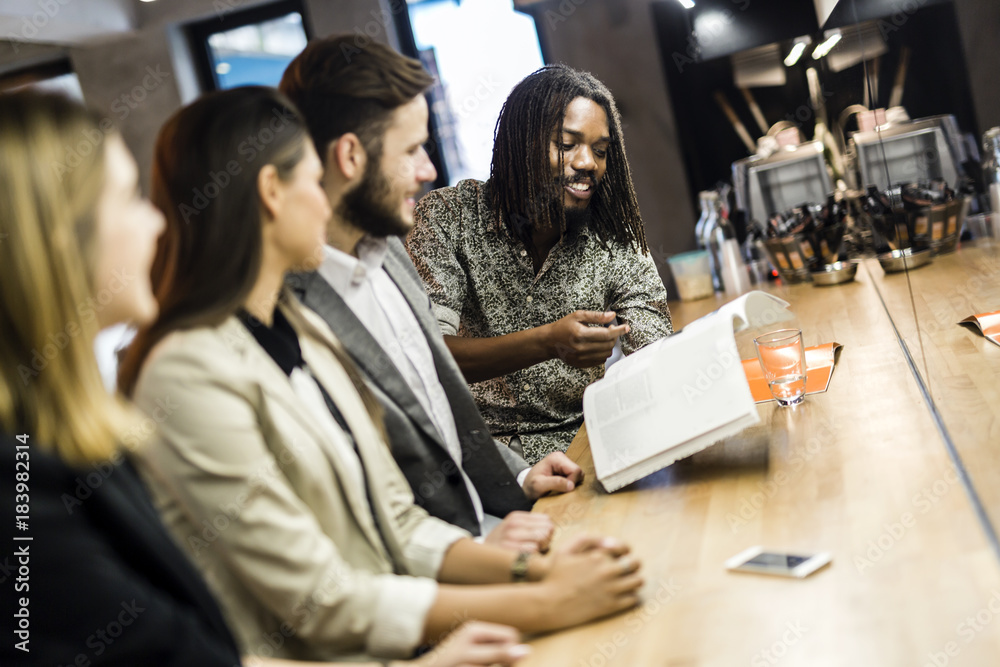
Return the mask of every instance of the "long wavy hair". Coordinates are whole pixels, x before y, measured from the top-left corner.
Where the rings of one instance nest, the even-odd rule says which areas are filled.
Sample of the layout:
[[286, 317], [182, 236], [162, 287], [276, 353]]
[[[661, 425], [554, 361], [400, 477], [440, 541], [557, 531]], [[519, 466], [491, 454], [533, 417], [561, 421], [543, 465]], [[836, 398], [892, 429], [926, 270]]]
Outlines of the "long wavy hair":
[[0, 408], [0, 429], [10, 434], [26, 433], [33, 444], [52, 451], [69, 464], [80, 465], [110, 459], [139, 419], [121, 398], [108, 394], [102, 381], [92, 345], [99, 329], [93, 297], [97, 254], [97, 207], [106, 183], [106, 140], [98, 115], [59, 95], [20, 92], [0, 96], [0, 260]]
[[[607, 116], [610, 134], [606, 173], [590, 202], [590, 227], [604, 245], [613, 239], [646, 254], [648, 248], [624, 145], [619, 112], [609, 89], [592, 75], [563, 65], [550, 65], [537, 70], [516, 85], [503, 105], [495, 130], [493, 155], [487, 193], [490, 207], [513, 235], [532, 248], [532, 228], [536, 226], [566, 231], [566, 215], [560, 199], [553, 191], [550, 146], [553, 136], [561, 137], [566, 108], [577, 97], [590, 99], [603, 108]], [[559, 170], [563, 172], [563, 157], [560, 151]]]

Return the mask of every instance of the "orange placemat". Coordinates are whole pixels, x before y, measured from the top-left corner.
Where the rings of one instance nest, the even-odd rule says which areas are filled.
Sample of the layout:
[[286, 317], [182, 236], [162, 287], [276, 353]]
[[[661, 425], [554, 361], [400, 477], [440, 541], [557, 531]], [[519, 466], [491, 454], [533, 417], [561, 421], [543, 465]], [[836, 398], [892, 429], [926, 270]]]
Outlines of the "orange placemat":
[[[828, 388], [842, 345], [834, 342], [805, 349], [807, 371], [806, 394], [811, 394], [825, 392]], [[759, 403], [773, 400], [758, 358], [742, 360], [743, 369], [746, 376], [755, 402]]]
[[995, 344], [1000, 345], [1000, 311], [973, 315], [958, 323], [963, 325], [967, 324], [974, 325], [982, 334], [982, 335]]

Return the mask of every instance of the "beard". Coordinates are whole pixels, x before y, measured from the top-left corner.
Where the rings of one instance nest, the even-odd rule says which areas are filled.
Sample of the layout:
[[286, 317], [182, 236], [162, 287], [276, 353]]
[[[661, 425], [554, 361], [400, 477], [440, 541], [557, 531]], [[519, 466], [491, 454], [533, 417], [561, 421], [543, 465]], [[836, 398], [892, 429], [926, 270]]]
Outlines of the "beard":
[[[566, 231], [570, 231], [581, 228], [589, 223], [593, 216], [594, 202], [600, 191], [601, 181], [598, 181], [595, 174], [588, 172], [580, 172], [571, 177], [557, 177], [548, 185], [549, 191], [547, 198], [549, 202], [549, 218], [555, 226], [562, 215], [565, 217]], [[585, 207], [573, 206], [567, 206], [564, 202], [564, 189], [569, 183], [590, 179], [593, 184], [594, 195]]]
[[595, 193], [589, 204], [583, 208], [567, 206], [564, 201], [564, 187], [569, 183], [580, 180], [591, 174], [580, 174], [570, 178], [555, 176], [551, 180], [540, 183], [536, 197], [528, 201], [526, 212], [513, 212], [509, 214], [513, 234], [530, 245], [533, 233], [557, 230], [563, 217], [566, 224], [565, 231], [571, 231], [580, 229], [589, 224], [594, 216], [594, 201], [599, 195], [601, 182], [591, 176], [595, 184]]
[[565, 213], [566, 227], [567, 231], [578, 229], [584, 227], [590, 222], [592, 215], [593, 201], [585, 208], [564, 208]]
[[361, 182], [343, 197], [336, 210], [337, 215], [344, 221], [374, 237], [381, 238], [392, 236], [406, 236], [412, 225], [402, 218], [398, 204], [394, 208], [392, 184], [381, 170], [381, 160], [368, 162]]

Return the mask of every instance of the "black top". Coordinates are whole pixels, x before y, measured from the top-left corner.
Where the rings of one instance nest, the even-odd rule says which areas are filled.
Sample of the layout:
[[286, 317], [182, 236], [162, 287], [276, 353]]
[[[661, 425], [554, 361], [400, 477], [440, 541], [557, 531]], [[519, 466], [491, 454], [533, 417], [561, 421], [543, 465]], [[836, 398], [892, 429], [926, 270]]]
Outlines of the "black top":
[[[79, 470], [44, 452], [29, 436], [26, 450], [16, 438], [0, 433], [0, 620], [0, 665], [70, 665], [74, 664], [177, 667], [202, 666], [232, 667], [240, 664], [239, 652], [219, 610], [203, 580], [166, 531], [133, 467], [127, 461], [99, 463]], [[29, 506], [28, 518], [20, 525], [17, 518], [26, 499]], [[18, 481], [26, 483], [28, 499], [19, 496]], [[27, 621], [15, 616], [27, 602]], [[26, 653], [16, 646], [27, 638]], [[27, 627], [20, 637], [15, 631]]]
[[294, 329], [280, 310], [276, 308], [273, 317], [273, 325], [269, 327], [245, 310], [241, 309], [235, 314], [238, 318], [285, 374], [289, 376], [296, 367], [305, 367], [298, 338]]
[[[241, 309], [235, 315], [254, 337], [258, 343], [289, 378], [295, 368], [306, 369], [297, 334], [291, 324], [279, 309], [274, 309], [273, 324], [269, 327], [245, 310]], [[314, 378], [315, 383], [321, 392], [328, 410], [356, 448], [351, 431], [341, 412], [321, 383]]]

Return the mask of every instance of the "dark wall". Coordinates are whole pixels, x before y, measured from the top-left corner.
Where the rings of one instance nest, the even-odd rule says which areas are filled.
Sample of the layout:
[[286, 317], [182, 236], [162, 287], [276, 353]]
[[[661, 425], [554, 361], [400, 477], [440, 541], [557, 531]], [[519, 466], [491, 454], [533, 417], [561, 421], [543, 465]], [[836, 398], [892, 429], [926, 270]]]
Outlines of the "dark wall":
[[997, 83], [997, 76], [1000, 71], [1000, 49], [998, 49], [998, 36], [1000, 36], [1000, 3], [995, 0], [956, 0], [955, 5], [961, 37], [961, 41], [968, 70], [976, 117], [980, 128], [983, 132], [988, 128], [1000, 126], [1000, 87]]

